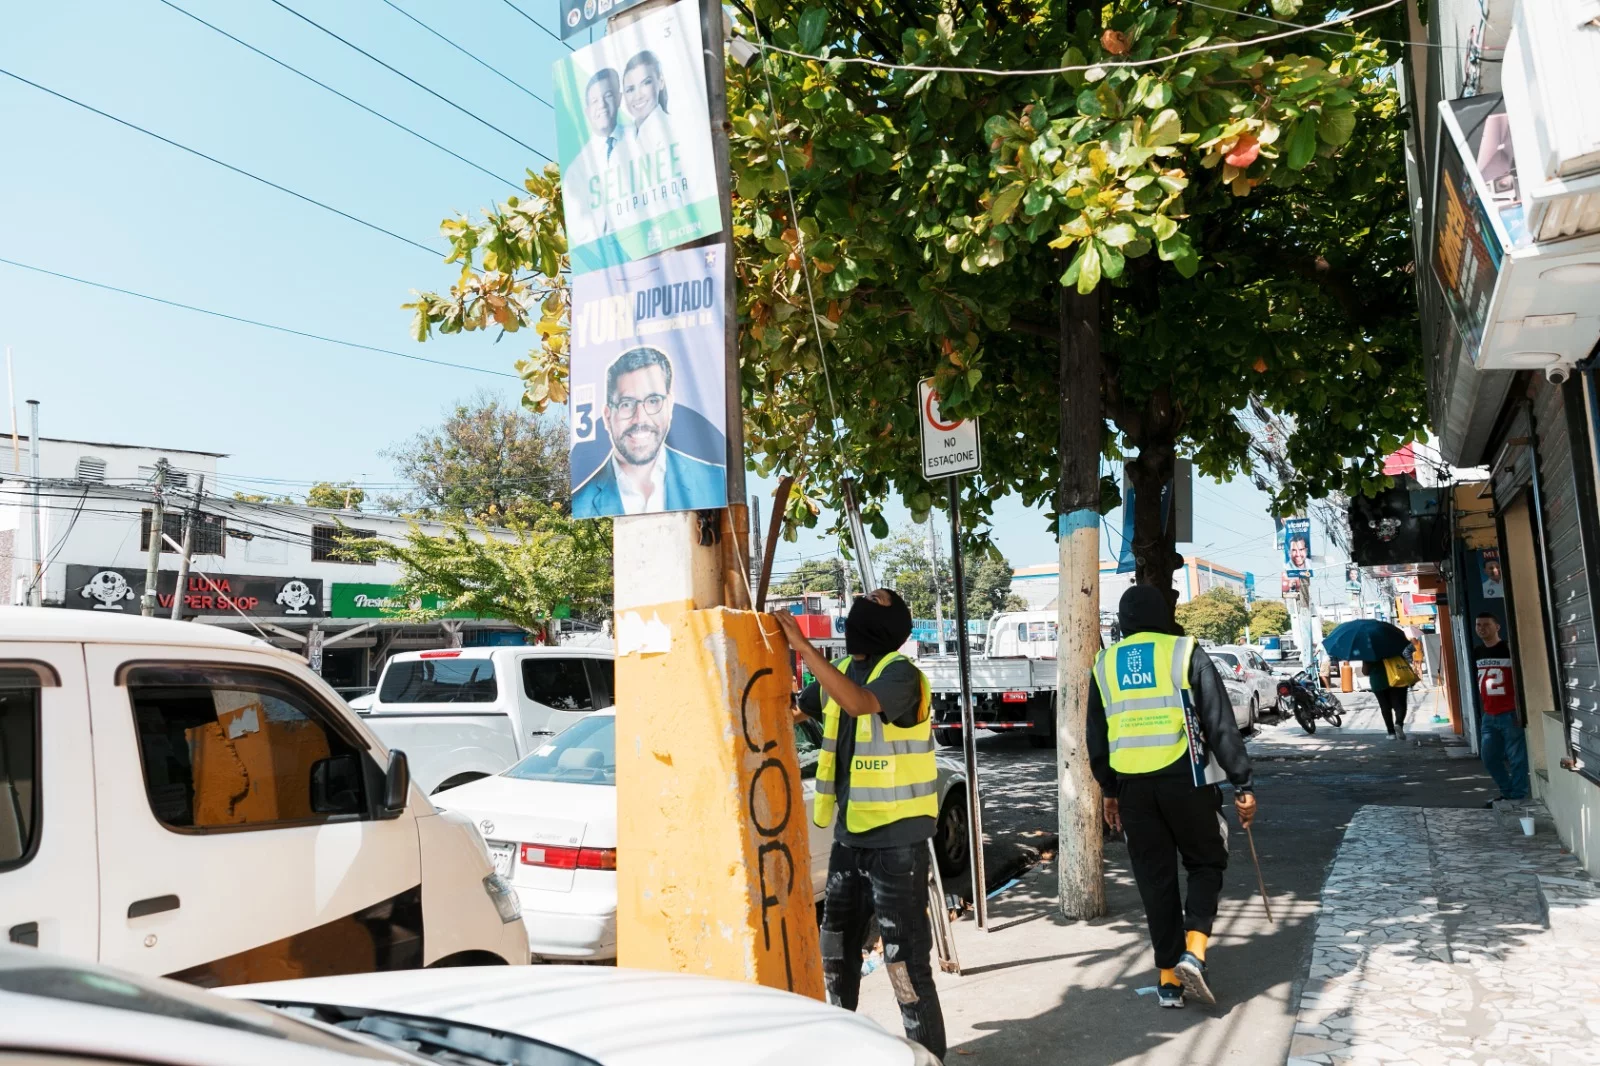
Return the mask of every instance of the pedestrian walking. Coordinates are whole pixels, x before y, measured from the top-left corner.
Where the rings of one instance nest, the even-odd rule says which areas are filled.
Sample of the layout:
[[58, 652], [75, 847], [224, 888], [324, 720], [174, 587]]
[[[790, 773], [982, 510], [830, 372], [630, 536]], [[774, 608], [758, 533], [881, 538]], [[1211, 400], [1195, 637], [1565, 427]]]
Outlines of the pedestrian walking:
[[814, 821], [821, 828], [835, 821], [820, 939], [829, 1002], [852, 1011], [857, 1008], [861, 976], [861, 948], [874, 913], [883, 939], [886, 971], [900, 1008], [907, 1037], [942, 1059], [946, 1051], [945, 1026], [931, 971], [932, 931], [927, 910], [931, 840], [938, 815], [937, 768], [930, 713], [931, 697], [927, 676], [897, 651], [912, 635], [912, 614], [898, 593], [882, 588], [855, 599], [845, 622], [846, 657], [831, 663], [806, 638], [790, 613], [775, 614], [786, 639], [816, 679], [798, 695], [799, 711], [822, 721], [824, 740], [817, 767]]
[[[1404, 741], [1406, 737], [1405, 727], [1409, 685], [1394, 683], [1388, 664], [1392, 660], [1372, 660], [1363, 662], [1363, 674], [1368, 676], [1389, 738]], [[1415, 683], [1415, 674], [1411, 673], [1411, 681]]]
[[[1111, 830], [1125, 832], [1130, 860], [1145, 910], [1158, 973], [1158, 1004], [1167, 1008], [1183, 1008], [1186, 993], [1206, 1004], [1216, 1003], [1206, 976], [1206, 955], [1229, 854], [1220, 781], [1231, 781], [1240, 825], [1249, 828], [1256, 810], [1250, 763], [1221, 677], [1209, 655], [1196, 652], [1196, 643], [1176, 625], [1168, 600], [1155, 587], [1135, 585], [1125, 592], [1119, 604], [1119, 628], [1126, 636], [1098, 654], [1090, 687], [1086, 743], [1091, 769], [1104, 794], [1103, 817]], [[1188, 899], [1180, 893], [1179, 858], [1188, 874]]]
[[1482, 711], [1480, 727], [1480, 751], [1483, 762], [1500, 791], [1500, 800], [1524, 800], [1530, 792], [1527, 746], [1518, 708], [1514, 673], [1509, 646], [1502, 640], [1499, 619], [1491, 613], [1482, 611], [1475, 619], [1475, 630], [1481, 643], [1474, 645], [1472, 655], [1476, 671]]

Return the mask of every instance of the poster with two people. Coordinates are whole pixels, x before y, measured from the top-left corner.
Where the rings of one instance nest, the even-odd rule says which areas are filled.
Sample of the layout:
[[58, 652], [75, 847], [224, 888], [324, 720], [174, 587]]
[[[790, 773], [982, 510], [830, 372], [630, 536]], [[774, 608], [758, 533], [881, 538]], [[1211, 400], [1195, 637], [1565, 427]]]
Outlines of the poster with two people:
[[723, 246], [677, 247], [721, 231], [721, 205], [712, 152], [698, 6], [686, 0], [638, 19], [556, 63], [557, 135], [572, 281], [569, 409], [573, 516], [586, 518], [727, 507], [725, 256]]

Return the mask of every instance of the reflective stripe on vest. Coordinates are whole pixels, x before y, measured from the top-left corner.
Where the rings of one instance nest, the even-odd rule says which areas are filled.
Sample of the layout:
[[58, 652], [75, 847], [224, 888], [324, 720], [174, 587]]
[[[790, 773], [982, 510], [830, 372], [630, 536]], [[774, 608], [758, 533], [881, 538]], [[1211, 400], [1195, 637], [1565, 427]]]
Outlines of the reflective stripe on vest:
[[[938, 816], [936, 748], [932, 737], [931, 694], [928, 678], [919, 671], [921, 692], [917, 725], [906, 728], [885, 724], [878, 713], [854, 718], [854, 749], [852, 754], [845, 826], [852, 833], [863, 833], [908, 817]], [[838, 738], [844, 716], [838, 704], [829, 696], [823, 706], [823, 744], [818, 758], [813, 821], [820, 827], [830, 826], [835, 812]], [[868, 675], [867, 684], [876, 681], [888, 665], [905, 657], [892, 652], [879, 660]], [[848, 656], [833, 664], [843, 673], [850, 661]]]
[[1188, 673], [1195, 644], [1192, 639], [1144, 632], [1125, 639], [1099, 653], [1093, 673], [1105, 709], [1111, 768], [1119, 773], [1140, 774], [1158, 771], [1189, 753], [1185, 708], [1189, 687]]

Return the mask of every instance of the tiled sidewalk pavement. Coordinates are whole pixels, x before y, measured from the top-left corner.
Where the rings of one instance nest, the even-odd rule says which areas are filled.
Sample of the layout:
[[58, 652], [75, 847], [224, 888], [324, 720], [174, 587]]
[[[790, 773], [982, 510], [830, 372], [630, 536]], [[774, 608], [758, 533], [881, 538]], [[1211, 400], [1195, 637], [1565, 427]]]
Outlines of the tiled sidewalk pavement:
[[1600, 1063], [1600, 889], [1562, 849], [1547, 824], [1529, 839], [1491, 810], [1368, 806], [1356, 811], [1326, 881], [1308, 981], [1303, 992], [1288, 1065], [1393, 1063], [1562, 1064]]

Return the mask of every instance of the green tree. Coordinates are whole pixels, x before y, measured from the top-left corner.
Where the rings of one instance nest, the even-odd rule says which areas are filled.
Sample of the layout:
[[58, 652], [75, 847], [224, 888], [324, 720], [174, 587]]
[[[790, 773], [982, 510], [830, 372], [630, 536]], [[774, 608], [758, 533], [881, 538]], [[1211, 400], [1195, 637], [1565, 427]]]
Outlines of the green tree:
[[1321, 628], [1323, 639], [1327, 638], [1338, 625], [1336, 621], [1324, 619], [1321, 623]]
[[1237, 642], [1248, 617], [1242, 597], [1226, 588], [1215, 587], [1178, 606], [1175, 611], [1176, 620], [1190, 636], [1210, 640], [1219, 644], [1232, 644]]
[[231, 498], [239, 502], [254, 504], [272, 503], [279, 504], [292, 504], [296, 503], [293, 497], [284, 495], [255, 494], [238, 491], [234, 491]]
[[401, 542], [377, 538], [340, 538], [338, 554], [349, 559], [390, 561], [401, 568], [395, 598], [412, 604], [437, 603], [434, 608], [411, 607], [398, 616], [411, 621], [429, 621], [460, 612], [512, 622], [530, 631], [543, 631], [557, 607], [568, 606], [573, 616], [595, 619], [610, 613], [612, 584], [611, 521], [574, 520], [550, 505], [529, 504], [502, 529], [482, 521], [450, 520], [444, 534], [430, 534], [413, 524]]
[[1288, 631], [1291, 623], [1287, 609], [1282, 602], [1271, 600], [1259, 600], [1254, 603], [1251, 610], [1249, 623], [1253, 639], [1259, 640], [1262, 636], [1280, 634]]
[[561, 420], [505, 404], [486, 392], [454, 405], [438, 428], [420, 432], [384, 453], [411, 488], [408, 493], [382, 501], [387, 508], [429, 517], [457, 515], [500, 523], [535, 504], [563, 501], [569, 497], [567, 434]]
[[[942, 602], [946, 617], [954, 617], [953, 580], [947, 554], [941, 553], [937, 582], [929, 554], [926, 528], [913, 526], [899, 531], [873, 548], [875, 569], [881, 581], [898, 592], [907, 601], [914, 618], [935, 618], [935, 587]], [[971, 619], [986, 619], [1001, 610], [1025, 609], [1025, 603], [1011, 593], [1013, 566], [992, 544], [968, 546], [963, 553], [963, 572], [968, 614]]]
[[352, 510], [359, 511], [365, 499], [365, 491], [351, 482], [347, 481], [336, 484], [326, 481], [316, 483], [307, 491], [306, 506], [318, 508]]
[[825, 592], [835, 596], [842, 596], [840, 564], [836, 559], [809, 559], [801, 561], [793, 570], [784, 573], [782, 577], [772, 582], [770, 593], [781, 596], [797, 596], [809, 592]]

